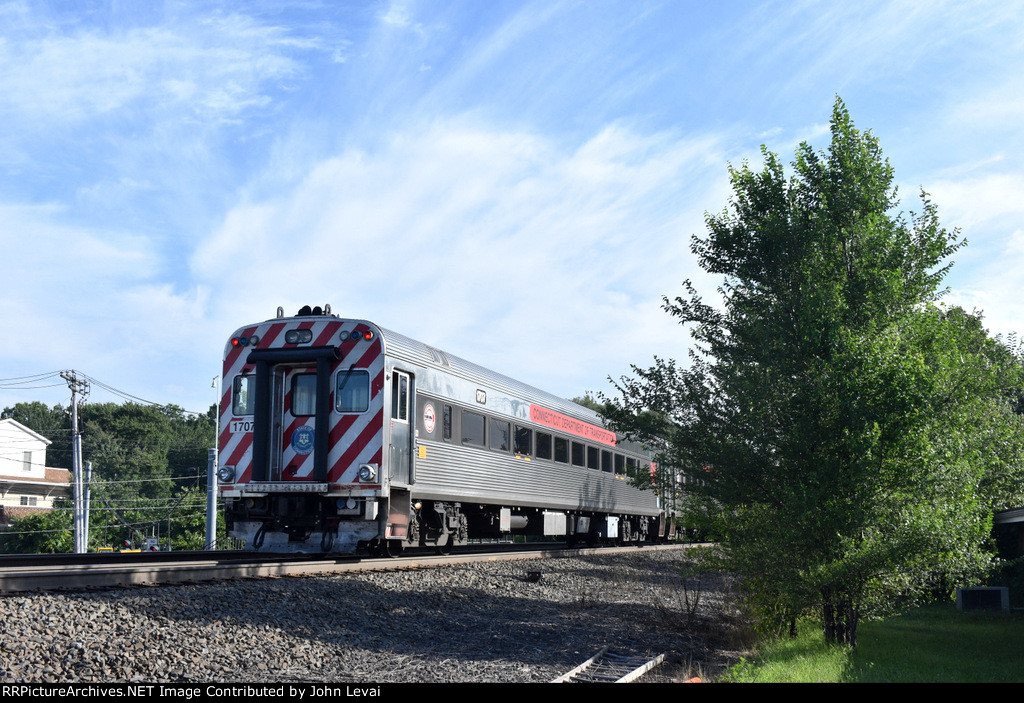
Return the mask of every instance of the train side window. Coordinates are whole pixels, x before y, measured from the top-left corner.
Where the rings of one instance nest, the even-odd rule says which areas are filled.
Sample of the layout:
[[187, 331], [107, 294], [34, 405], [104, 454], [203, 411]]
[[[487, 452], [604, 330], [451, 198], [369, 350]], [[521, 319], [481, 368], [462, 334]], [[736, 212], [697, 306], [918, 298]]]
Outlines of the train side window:
[[464, 410], [461, 412], [462, 436], [462, 443], [480, 446], [486, 446], [485, 437], [485, 417], [479, 414]]
[[529, 456], [532, 451], [532, 444], [533, 430], [516, 425], [514, 429], [514, 453]]
[[565, 463], [569, 463], [569, 441], [565, 438], [556, 436], [554, 439], [554, 458], [556, 462]]
[[369, 372], [365, 370], [350, 370], [348, 371], [340, 371], [337, 376], [335, 398], [336, 410], [341, 413], [360, 413], [368, 410], [369, 396]]
[[450, 441], [452, 437], [452, 406], [446, 404], [443, 406], [442, 429], [442, 436], [443, 440]]
[[490, 446], [491, 450], [506, 451], [510, 450], [510, 427], [509, 423], [494, 419], [490, 419]]
[[612, 472], [612, 452], [605, 450], [601, 450], [602, 472]]
[[624, 473], [624, 456], [620, 454], [615, 454], [614, 459], [614, 473], [620, 475]]
[[538, 459], [543, 459], [550, 460], [552, 457], [552, 435], [548, 433], [537, 431], [537, 444], [536, 455]]
[[581, 467], [585, 466], [585, 445], [578, 442], [571, 442], [572, 465]]
[[408, 422], [409, 387], [410, 383], [409, 375], [395, 370], [392, 374], [392, 418], [404, 422]]
[[291, 412], [293, 416], [312, 416], [316, 414], [316, 384], [317, 378], [316, 374], [297, 374], [292, 377], [291, 398]]
[[588, 446], [587, 449], [587, 466], [589, 469], [600, 470], [599, 459], [599, 451], [596, 447]]
[[253, 392], [254, 390], [255, 376], [249, 375], [239, 375], [234, 378], [233, 384], [232, 405], [232, 411], [234, 415], [250, 415], [254, 413]]

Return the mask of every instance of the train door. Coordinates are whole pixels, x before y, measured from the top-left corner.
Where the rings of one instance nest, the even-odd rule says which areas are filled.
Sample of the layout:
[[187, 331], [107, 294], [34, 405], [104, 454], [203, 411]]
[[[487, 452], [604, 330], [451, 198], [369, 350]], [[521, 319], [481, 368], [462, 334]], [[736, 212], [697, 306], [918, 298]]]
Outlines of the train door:
[[415, 407], [413, 398], [414, 392], [413, 378], [409, 373], [393, 370], [392, 375], [389, 462], [392, 481], [404, 484], [412, 483], [412, 451], [411, 408]]
[[313, 469], [317, 426], [316, 421], [317, 371], [315, 366], [295, 366], [291, 367], [279, 367], [274, 374], [274, 416], [272, 434], [271, 474], [272, 480], [287, 481], [314, 481]]
[[248, 354], [247, 361], [255, 364], [253, 440], [252, 447], [252, 481], [326, 481], [331, 410], [331, 367], [341, 358], [337, 347], [303, 349], [257, 349]]

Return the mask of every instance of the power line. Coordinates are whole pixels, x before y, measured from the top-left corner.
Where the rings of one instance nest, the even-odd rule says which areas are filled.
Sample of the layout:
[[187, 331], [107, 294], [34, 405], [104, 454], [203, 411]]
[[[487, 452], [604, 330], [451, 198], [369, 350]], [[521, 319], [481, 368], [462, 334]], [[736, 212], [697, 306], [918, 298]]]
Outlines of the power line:
[[36, 382], [59, 375], [61, 371], [54, 371], [44, 373], [25, 376], [6, 378], [0, 379], [0, 385], [4, 385], [8, 384], [15, 385], [19, 383]]
[[201, 416], [205, 416], [206, 412], [191, 411], [177, 406], [172, 406], [144, 399], [113, 387], [88, 375], [82, 374], [84, 378], [88, 379], [92, 384], [120, 397], [134, 402], [171, 411], [179, 411], [186, 414]]
[[0, 390], [15, 390], [19, 391], [24, 390], [30, 390], [51, 388], [64, 386], [60, 383], [56, 383], [52, 384], [33, 386], [27, 386], [18, 384], [0, 385]]
[[84, 373], [73, 370], [62, 370], [42, 373], [38, 374], [0, 379], [0, 390], [24, 390], [57, 387], [64, 384], [57, 383], [46, 385], [25, 385], [29, 384], [36, 384], [51, 378], [61, 377], [67, 380], [67, 376], [78, 377], [123, 399], [141, 404], [171, 411], [179, 411], [186, 414], [198, 416], [205, 416], [207, 412], [194, 411], [145, 399], [117, 388]]

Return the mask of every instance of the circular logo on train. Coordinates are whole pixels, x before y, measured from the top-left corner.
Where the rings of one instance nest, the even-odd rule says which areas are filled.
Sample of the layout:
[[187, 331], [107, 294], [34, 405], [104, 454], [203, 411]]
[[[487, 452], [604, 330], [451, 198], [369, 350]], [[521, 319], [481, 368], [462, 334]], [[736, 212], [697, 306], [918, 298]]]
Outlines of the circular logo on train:
[[435, 414], [434, 409], [431, 403], [426, 403], [424, 407], [423, 416], [424, 428], [427, 433], [431, 435], [434, 431], [435, 425]]
[[292, 433], [291, 440], [291, 446], [296, 453], [302, 455], [308, 455], [313, 451], [314, 445], [314, 428], [309, 426], [301, 426]]

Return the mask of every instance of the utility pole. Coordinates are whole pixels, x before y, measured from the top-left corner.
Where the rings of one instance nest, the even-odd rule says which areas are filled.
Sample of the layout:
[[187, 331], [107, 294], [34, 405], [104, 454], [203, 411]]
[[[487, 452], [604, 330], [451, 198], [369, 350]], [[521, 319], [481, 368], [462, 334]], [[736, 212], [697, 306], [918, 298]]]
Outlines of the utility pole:
[[71, 406], [73, 499], [74, 516], [73, 521], [75, 553], [81, 554], [87, 551], [86, 537], [88, 516], [85, 511], [85, 497], [83, 483], [81, 436], [78, 423], [78, 395], [81, 394], [83, 399], [88, 395], [90, 388], [88, 381], [79, 378], [74, 370], [60, 372], [61, 377], [67, 382], [72, 394]]

